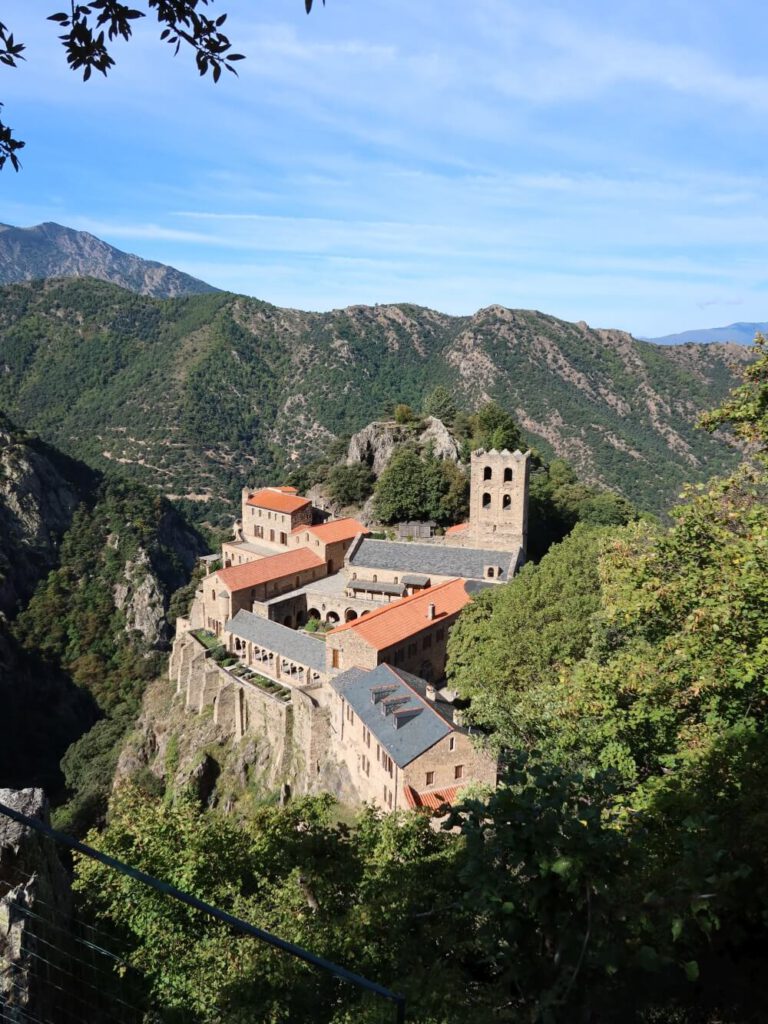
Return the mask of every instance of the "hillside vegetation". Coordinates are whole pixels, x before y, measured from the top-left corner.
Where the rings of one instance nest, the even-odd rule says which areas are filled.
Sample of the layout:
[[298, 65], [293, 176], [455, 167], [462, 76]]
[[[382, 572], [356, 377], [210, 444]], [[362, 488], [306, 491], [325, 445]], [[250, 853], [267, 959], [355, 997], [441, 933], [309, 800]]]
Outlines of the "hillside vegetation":
[[[262, 805], [241, 822], [169, 786], [162, 797], [134, 780], [116, 790], [106, 831], [92, 837], [103, 850], [188, 889], [245, 918], [406, 993], [410, 1019], [420, 1024], [620, 1022], [638, 1024], [759, 1024], [767, 1019], [764, 974], [768, 891], [767, 748], [768, 702], [768, 351], [761, 355], [732, 399], [706, 420], [710, 429], [724, 422], [762, 450], [729, 477], [691, 488], [669, 527], [645, 521], [609, 528], [584, 524], [507, 585], [485, 591], [464, 611], [449, 640], [450, 676], [503, 753], [503, 781], [491, 795], [467, 787], [443, 830], [435, 832], [421, 814], [363, 812], [342, 824], [329, 797], [290, 801], [287, 807]], [[300, 1020], [346, 1024], [382, 1021], [382, 1007], [216, 927], [94, 862], [79, 862], [76, 883], [84, 909], [120, 931], [144, 977], [148, 997], [164, 1012], [203, 1021]]]
[[750, 357], [740, 346], [660, 348], [615, 331], [596, 330], [534, 312], [491, 307], [468, 317], [452, 317], [411, 305], [355, 307], [323, 314], [281, 309], [257, 300], [221, 293], [160, 301], [87, 279], [13, 285], [0, 290], [0, 402], [16, 420], [97, 468], [114, 465], [181, 501], [200, 519], [222, 513], [244, 482], [272, 482], [290, 468], [310, 460], [336, 436], [352, 433], [400, 401], [421, 409], [425, 394], [442, 382], [468, 410], [494, 398], [511, 412], [529, 440], [546, 455], [566, 457], [583, 481], [614, 488], [643, 509], [657, 512], [668, 507], [684, 480], [698, 481], [735, 466], [737, 454], [721, 440], [694, 429], [697, 414], [721, 400], [735, 381], [731, 364]]

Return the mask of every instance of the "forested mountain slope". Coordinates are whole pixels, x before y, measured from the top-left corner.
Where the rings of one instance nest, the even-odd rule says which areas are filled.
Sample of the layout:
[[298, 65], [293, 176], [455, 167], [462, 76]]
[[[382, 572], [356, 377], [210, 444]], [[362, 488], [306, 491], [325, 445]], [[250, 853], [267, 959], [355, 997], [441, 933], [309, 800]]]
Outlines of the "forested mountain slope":
[[662, 349], [618, 331], [597, 330], [534, 312], [490, 307], [468, 317], [453, 317], [411, 305], [352, 307], [323, 314], [281, 309], [255, 299], [221, 293], [160, 301], [91, 280], [60, 280], [14, 285], [0, 290], [0, 401], [17, 421], [97, 467], [116, 464], [167, 493], [214, 512], [235, 495], [244, 480], [264, 483], [311, 456], [334, 435], [353, 432], [400, 400], [418, 408], [426, 392], [443, 382], [471, 409], [487, 398], [496, 399], [516, 417], [533, 445], [569, 459], [584, 480], [618, 489], [642, 508], [658, 511], [668, 506], [684, 480], [702, 480], [735, 464], [737, 454], [722, 441], [694, 429], [697, 414], [721, 401], [734, 380], [733, 366], [750, 357], [740, 346], [689, 346]]
[[210, 292], [217, 290], [206, 283], [166, 265], [123, 252], [87, 232], [78, 231], [50, 222], [27, 228], [0, 225], [0, 283], [6, 284], [28, 280], [58, 277], [90, 277], [108, 281], [143, 294], [162, 297]]

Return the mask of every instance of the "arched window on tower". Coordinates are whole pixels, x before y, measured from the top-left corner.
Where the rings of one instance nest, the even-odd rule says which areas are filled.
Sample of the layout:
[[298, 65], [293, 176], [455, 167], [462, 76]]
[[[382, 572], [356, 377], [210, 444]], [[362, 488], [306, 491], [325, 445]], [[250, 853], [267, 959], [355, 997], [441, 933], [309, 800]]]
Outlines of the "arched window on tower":
[[511, 468], [507, 467], [504, 471], [504, 476], [503, 478], [505, 483], [512, 482], [513, 478], [513, 472]]
[[502, 509], [507, 510], [511, 508], [511, 496], [508, 494], [504, 494], [502, 501]]
[[484, 469], [483, 480], [492, 480], [492, 466], [485, 466]]
[[490, 508], [491, 502], [491, 496], [488, 492], [484, 492], [482, 496], [482, 508], [486, 509]]

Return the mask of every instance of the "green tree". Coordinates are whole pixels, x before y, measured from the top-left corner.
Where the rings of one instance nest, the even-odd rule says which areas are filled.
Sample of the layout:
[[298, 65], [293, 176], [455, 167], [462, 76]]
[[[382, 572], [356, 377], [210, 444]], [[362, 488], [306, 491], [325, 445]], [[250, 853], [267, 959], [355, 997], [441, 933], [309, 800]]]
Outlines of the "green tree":
[[387, 524], [403, 521], [426, 519], [431, 506], [431, 498], [425, 463], [413, 447], [405, 446], [396, 451], [377, 481], [374, 500], [375, 513], [380, 521]]
[[425, 398], [423, 410], [425, 416], [434, 416], [450, 426], [456, 415], [457, 409], [453, 395], [444, 385], [439, 385]]
[[394, 416], [395, 422], [401, 425], [406, 425], [412, 423], [415, 419], [415, 415], [412, 409], [408, 404], [400, 403], [394, 407]]
[[337, 465], [330, 470], [327, 479], [327, 488], [329, 496], [335, 501], [343, 505], [362, 505], [372, 492], [375, 479], [371, 470], [364, 464], [349, 465]]
[[600, 607], [601, 582], [597, 565], [611, 532], [579, 525], [562, 543], [553, 546], [538, 565], [528, 564], [509, 584], [487, 590], [477, 596], [460, 617], [448, 640], [448, 679], [471, 704], [471, 720], [494, 732], [496, 745], [530, 749], [546, 745], [557, 730], [567, 693], [560, 680], [567, 666], [584, 657], [592, 640], [592, 618]]

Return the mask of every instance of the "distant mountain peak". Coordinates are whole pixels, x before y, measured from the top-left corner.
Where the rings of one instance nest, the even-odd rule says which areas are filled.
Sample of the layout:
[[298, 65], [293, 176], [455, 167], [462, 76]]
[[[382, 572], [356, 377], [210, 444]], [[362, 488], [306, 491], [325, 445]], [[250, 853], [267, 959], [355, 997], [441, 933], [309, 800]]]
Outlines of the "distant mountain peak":
[[119, 250], [90, 233], [48, 221], [28, 228], [0, 225], [0, 285], [39, 279], [74, 277], [90, 277], [109, 282], [140, 294], [161, 298], [167, 298], [218, 291], [212, 286], [172, 267]]
[[756, 333], [768, 333], [768, 322], [737, 322], [723, 327], [696, 329], [654, 338], [646, 339], [654, 343], [664, 345], [674, 345], [690, 343], [722, 343], [733, 342], [746, 345], [752, 345]]

